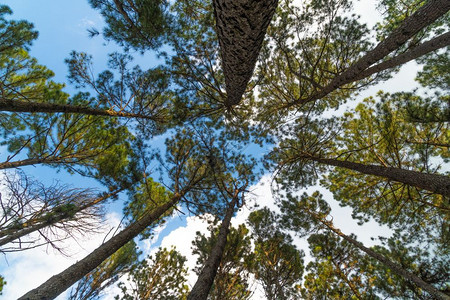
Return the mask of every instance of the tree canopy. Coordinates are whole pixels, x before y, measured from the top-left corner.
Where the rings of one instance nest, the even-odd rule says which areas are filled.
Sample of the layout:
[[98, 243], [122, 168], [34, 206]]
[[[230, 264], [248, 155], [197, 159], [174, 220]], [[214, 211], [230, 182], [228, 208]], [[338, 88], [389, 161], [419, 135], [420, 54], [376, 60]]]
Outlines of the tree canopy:
[[[446, 0], [379, 0], [380, 19], [372, 29], [354, 12], [355, 4], [352, 0], [205, 1], [89, 0], [90, 6], [104, 18], [104, 29], [89, 28], [90, 37], [116, 44], [120, 50], [111, 51], [106, 70], [94, 73], [95, 58], [82, 47], [66, 54], [67, 82], [59, 83], [53, 79], [54, 73], [29, 54], [38, 32], [29, 21], [15, 20], [9, 7], [0, 4], [0, 167], [3, 171], [0, 192], [0, 251], [5, 254], [47, 246], [67, 255], [65, 245], [74, 240], [81, 244], [83, 235], [101, 234], [111, 209], [124, 217], [115, 231], [85, 257], [26, 292], [18, 299], [53, 299], [70, 288], [69, 299], [104, 299], [106, 294], [118, 299], [253, 299], [260, 296], [271, 299], [450, 299], [450, 217], [450, 74], [450, 2]], [[160, 230], [176, 216], [194, 216], [208, 223], [208, 233], [197, 232], [190, 249], [196, 260], [195, 268], [179, 249], [152, 246]], [[360, 94], [386, 85], [407, 62], [416, 62], [416, 90], [382, 91], [361, 98]], [[252, 191], [265, 174], [271, 176], [271, 202], [265, 207]], [[372, 237], [371, 245], [361, 243], [367, 222], [389, 228], [389, 232]], [[153, 54], [158, 58], [150, 68], [134, 63], [140, 54]], [[29, 174], [31, 167], [55, 179], [52, 184]], [[332, 205], [347, 207], [348, 216], [335, 216]], [[0, 293], [7, 291], [9, 279], [0, 275]], [[353, 223], [350, 233], [336, 224]], [[236, 225], [238, 213], [245, 212], [245, 220]], [[69, 84], [74, 92], [66, 92]]]

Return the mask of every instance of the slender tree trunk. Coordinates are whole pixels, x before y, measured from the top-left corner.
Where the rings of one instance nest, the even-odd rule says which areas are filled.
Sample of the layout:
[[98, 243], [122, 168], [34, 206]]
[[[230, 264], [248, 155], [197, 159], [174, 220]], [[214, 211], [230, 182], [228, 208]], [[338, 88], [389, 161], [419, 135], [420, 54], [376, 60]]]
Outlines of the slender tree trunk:
[[237, 105], [241, 100], [242, 96], [251, 77], [263, 42], [266, 31], [278, 4], [278, 0], [251, 1], [249, 0], [213, 0], [216, 23], [216, 29], [220, 47], [220, 51], [225, 78], [227, 97], [224, 101], [227, 108]]
[[68, 162], [65, 160], [70, 159], [77, 159], [78, 162], [84, 159], [83, 158], [83, 157], [78, 158], [76, 157], [53, 157], [49, 156], [51, 157], [37, 158], [31, 158], [18, 161], [0, 163], [0, 170], [2, 169], [6, 169], [22, 167], [31, 165], [42, 164], [54, 164], [75, 163], [73, 162]]
[[347, 161], [345, 161], [334, 159], [322, 158], [307, 156], [306, 158], [320, 163], [353, 170], [364, 174], [382, 177], [395, 181], [407, 184], [408, 185], [413, 186], [446, 196], [450, 196], [450, 178], [444, 175], [423, 173], [415, 171], [391, 167], [387, 167], [375, 165], [369, 165]]
[[427, 283], [417, 276], [415, 274], [411, 273], [404, 269], [399, 265], [393, 262], [384, 256], [376, 252], [371, 249], [366, 247], [361, 243], [344, 234], [338, 229], [333, 226], [330, 222], [323, 220], [319, 218], [313, 214], [315, 218], [329, 229], [339, 236], [359, 249], [364, 252], [371, 257], [377, 260], [385, 265], [390, 268], [392, 272], [398, 275], [415, 284], [422, 289], [428, 292], [434, 299], [450, 300], [450, 297], [446, 295], [433, 286]]
[[406, 140], [407, 143], [414, 144], [423, 145], [439, 147], [446, 148], [450, 148], [450, 144], [445, 143], [429, 142], [414, 141]]
[[418, 58], [428, 53], [432, 52], [450, 45], [450, 32], [446, 33], [438, 36], [430, 40], [418, 45], [410, 50], [409, 50], [404, 53], [371, 67], [367, 69], [362, 72], [356, 77], [354, 81], [360, 80], [368, 77], [376, 73], [392, 68], [396, 67]]
[[65, 104], [45, 103], [37, 102], [33, 102], [0, 98], [0, 111], [18, 112], [31, 113], [70, 113], [97, 116], [122, 117], [127, 118], [134, 118], [149, 119], [154, 120], [154, 117], [141, 114], [130, 113], [118, 111], [98, 109], [84, 106]]
[[54, 159], [42, 158], [29, 158], [31, 159], [26, 159], [18, 161], [10, 162], [6, 162], [0, 163], [0, 170], [2, 169], [17, 168], [19, 167], [31, 165], [45, 163], [54, 163], [58, 161], [59, 160]]
[[342, 271], [340, 267], [333, 259], [333, 257], [331, 257], [331, 261], [335, 268], [339, 274], [340, 278], [344, 280], [351, 290], [357, 299], [360, 300], [362, 299], [361, 295], [358, 290], [355, 286], [349, 279], [346, 274]]
[[227, 240], [228, 233], [231, 220], [237, 200], [237, 192], [228, 207], [226, 213], [225, 217], [222, 222], [216, 243], [212, 249], [210, 254], [204, 265], [202, 270], [198, 277], [197, 281], [191, 291], [186, 300], [206, 300], [213, 283], [219, 266], [222, 258]]
[[382, 41], [373, 49], [367, 53], [345, 71], [336, 77], [326, 86], [320, 91], [305, 99], [299, 99], [286, 106], [288, 107], [313, 101], [324, 97], [333, 91], [344, 85], [355, 81], [359, 78], [360, 74], [370, 67], [373, 64], [382, 59], [390, 53], [404, 44], [412, 37], [422, 29], [431, 24], [446, 13], [450, 8], [450, 1], [446, 0], [430, 0], [412, 15], [403, 21], [401, 25]]
[[106, 242], [99, 247], [83, 259], [79, 261], [60, 273], [53, 276], [37, 288], [30, 291], [21, 297], [20, 300], [30, 300], [53, 299], [63, 292], [72, 285], [94, 269], [129, 241], [135, 237], [146, 228], [161, 217], [161, 216], [181, 199], [182, 195], [176, 193], [170, 201], [151, 211], [146, 211], [143, 216]]
[[9, 229], [7, 228], [1, 231], [0, 232], [0, 247], [22, 237], [32, 233], [36, 231], [63, 221], [69, 221], [73, 218], [75, 214], [94, 206], [111, 197], [117, 194], [123, 190], [122, 188], [111, 193], [109, 193], [101, 197], [97, 198], [86, 204], [82, 205], [78, 207], [68, 215], [62, 212], [52, 217], [51, 223], [45, 220], [46, 215], [44, 215], [38, 219], [35, 223], [23, 228], [19, 229]]

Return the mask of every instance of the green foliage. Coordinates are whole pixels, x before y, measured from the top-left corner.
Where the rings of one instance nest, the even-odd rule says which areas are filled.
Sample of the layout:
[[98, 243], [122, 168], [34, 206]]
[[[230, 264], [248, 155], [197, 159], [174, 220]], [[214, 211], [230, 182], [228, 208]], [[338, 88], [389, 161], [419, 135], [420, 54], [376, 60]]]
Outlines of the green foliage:
[[[393, 229], [394, 235], [374, 250], [441, 290], [448, 291], [448, 198], [378, 176], [368, 176], [342, 168], [330, 168], [317, 159], [329, 158], [443, 175], [449, 158], [449, 62], [448, 51], [436, 51], [417, 60], [423, 67], [416, 80], [432, 93], [420, 97], [421, 92], [382, 93], [364, 100], [342, 117], [324, 118], [323, 113], [337, 108], [364, 88], [388, 77], [392, 70], [386, 70], [371, 77], [336, 87], [323, 98], [315, 96], [372, 48], [371, 35], [383, 39], [424, 4], [423, 0], [381, 0], [379, 6], [385, 17], [371, 33], [352, 12], [352, 0], [308, 0], [295, 5], [293, 0], [279, 1], [277, 12], [269, 28], [256, 71], [241, 104], [230, 110], [224, 108], [225, 86], [211, 1], [90, 0], [90, 5], [104, 16], [107, 25], [103, 32], [105, 39], [116, 42], [125, 49], [125, 54], [111, 53], [107, 69], [94, 77], [92, 56], [74, 51], [66, 61], [69, 67], [69, 81], [77, 88], [96, 92], [93, 97], [85, 91], [72, 96], [63, 92], [64, 85], [52, 81], [53, 73], [27, 54], [37, 33], [27, 21], [8, 21], [9, 7], [0, 4], [0, 100], [19, 100], [50, 104], [67, 104], [107, 111], [112, 114], [129, 113], [136, 115], [136, 121], [79, 114], [0, 113], [0, 131], [8, 162], [17, 166], [42, 163], [95, 178], [113, 188], [120, 186], [128, 189], [129, 199], [123, 210], [128, 223], [138, 221], [144, 212], [155, 209], [181, 195], [180, 201], [190, 213], [213, 215], [216, 221], [222, 217], [230, 200], [239, 197], [237, 205], [242, 207], [250, 186], [258, 180], [257, 162], [246, 154], [253, 140], [268, 148], [267, 141], [276, 142], [276, 147], [265, 158], [266, 167], [275, 168], [281, 217], [266, 208], [252, 212], [248, 221], [251, 231], [243, 225], [231, 229], [210, 297], [214, 299], [250, 299], [252, 277], [262, 285], [268, 299], [377, 299], [381, 297], [429, 299], [427, 294], [377, 261], [367, 257], [349, 243], [323, 230], [332, 226], [329, 203], [319, 192], [299, 194], [299, 190], [318, 183], [329, 189], [341, 205], [351, 207], [353, 215], [361, 223], [372, 219]], [[155, 254], [139, 262], [135, 243], [131, 241], [80, 281], [71, 299], [94, 299], [127, 272], [129, 281], [118, 284], [123, 293], [115, 299], [187, 299], [185, 258], [173, 249], [160, 249]], [[75, 218], [79, 201], [64, 201], [74, 195], [47, 188], [36, 192], [30, 188], [25, 196], [31, 195], [40, 208], [34, 212], [2, 204], [8, 230], [18, 230], [43, 222], [51, 224], [60, 217]], [[383, 59], [402, 53], [448, 29], [448, 13]], [[216, 243], [219, 229], [216, 222], [210, 226], [210, 237], [198, 233], [193, 243], [199, 271]], [[157, 50], [166, 45], [158, 56], [165, 59], [165, 65], [146, 70], [131, 66], [133, 51]], [[306, 268], [307, 273], [302, 283], [304, 253], [295, 247], [288, 230], [308, 239], [313, 259]], [[164, 154], [151, 152], [152, 137], [167, 133]], [[171, 208], [156, 222], [141, 233], [141, 239], [150, 238], [155, 227], [165, 221], [175, 208]], [[45, 191], [51, 196], [47, 202], [37, 201]], [[161, 174], [160, 183], [147, 175]], [[90, 197], [80, 192], [81, 203]], [[22, 211], [37, 218], [25, 219]], [[0, 275], [0, 294], [5, 281]]]
[[7, 283], [4, 279], [4, 277], [0, 275], [0, 295], [2, 295], [2, 291], [4, 287]]
[[266, 207], [253, 212], [249, 215], [248, 222], [252, 230], [252, 236], [254, 240], [254, 252], [250, 270], [254, 274], [256, 279], [262, 284], [267, 299], [295, 299], [299, 296], [298, 289], [302, 276], [304, 267], [303, 262], [304, 253], [296, 248], [290, 235], [283, 233], [279, 228], [277, 222], [277, 218], [274, 213]]
[[450, 88], [450, 76], [448, 70], [450, 67], [450, 55], [448, 50], [442, 53], [434, 53], [420, 58], [418, 61], [423, 64], [423, 69], [417, 74], [416, 80], [423, 86], [433, 88], [439, 88], [447, 92]]
[[54, 76], [53, 72], [43, 66], [38, 64], [36, 59], [29, 56], [28, 51], [33, 41], [37, 38], [38, 34], [31, 23], [24, 21], [7, 20], [5, 16], [13, 13], [6, 5], [0, 5], [0, 46], [0, 81], [2, 88], [1, 99], [17, 99], [41, 102], [46, 102], [50, 98], [55, 98], [56, 103], [60, 99], [68, 96], [60, 91], [63, 85], [54, 83], [50, 79]]
[[171, 12], [177, 19], [168, 38], [168, 42], [175, 54], [166, 56], [166, 64], [168, 65], [175, 83], [177, 107], [175, 113], [178, 117], [191, 119], [207, 115], [213, 118], [221, 118], [223, 110], [222, 103], [225, 98], [225, 85], [223, 72], [219, 63], [219, 47], [215, 31], [215, 22], [212, 7], [212, 1], [176, 1], [171, 7]]
[[[89, 2], [93, 8], [99, 10], [106, 22], [107, 26], [103, 29], [103, 34], [106, 40], [113, 40], [126, 49], [130, 49], [142, 51], [159, 48], [163, 41], [164, 34], [169, 30], [170, 19], [167, 11], [168, 5], [168, 1], [164, 0], [134, 0], [130, 1], [118, 0], [110, 0], [106, 1], [96, 0], [90, 0]], [[90, 31], [95, 34], [95, 30]]]
[[[248, 268], [254, 258], [251, 249], [251, 241], [248, 229], [242, 224], [237, 228], [231, 227], [227, 239], [223, 256], [216, 274], [213, 285], [209, 294], [208, 299], [215, 300], [250, 299], [252, 294], [250, 290], [249, 281], [249, 272]], [[199, 232], [196, 233], [195, 240], [192, 242], [193, 246], [193, 254], [198, 256], [195, 271], [199, 275], [205, 262], [208, 258], [213, 248], [217, 241], [220, 226], [215, 223], [209, 226], [211, 235], [207, 237]]]
[[[133, 138], [127, 128], [116, 119], [82, 115], [54, 114], [28, 114], [0, 113], [0, 131], [3, 138], [1, 143], [6, 146], [9, 153], [7, 161], [12, 162], [16, 161], [20, 167], [21, 160], [12, 160], [18, 157], [26, 157], [24, 164], [44, 163], [56, 167], [64, 167], [71, 172], [79, 172], [85, 175], [92, 176], [104, 182], [115, 184], [123, 179], [129, 159], [132, 154], [130, 143]], [[88, 105], [88, 94], [78, 94], [71, 98], [62, 91], [63, 85], [51, 81], [53, 72], [38, 64], [36, 60], [28, 55], [27, 50], [32, 40], [38, 35], [32, 29], [32, 25], [24, 21], [7, 21], [1, 18], [0, 36], [13, 46], [0, 48], [0, 83], [2, 87], [2, 100], [15, 100], [61, 104]], [[3, 14], [9, 11], [3, 6]]]
[[13, 20], [8, 20], [4, 17], [12, 14], [12, 10], [8, 6], [4, 5], [0, 5], [0, 44], [2, 45], [0, 48], [0, 53], [11, 53], [15, 52], [19, 48], [23, 48], [27, 51], [31, 45], [32, 41], [37, 38], [38, 34], [37, 31], [33, 31], [34, 25], [24, 20], [17, 21]]
[[128, 162], [132, 154], [130, 142], [133, 138], [127, 128], [119, 123], [116, 119], [92, 116], [60, 114], [46, 115], [33, 114], [22, 116], [15, 129], [4, 133], [5, 139], [2, 144], [8, 146], [8, 152], [12, 154], [9, 159], [20, 154], [35, 163], [44, 163], [57, 168], [63, 167], [72, 172], [77, 172], [94, 177], [109, 183], [120, 182], [125, 175]]
[[[5, 15], [13, 13], [7, 6], [2, 5], [0, 8], [0, 46], [0, 76], [1, 96], [2, 100], [22, 100], [40, 102], [46, 102], [63, 103], [69, 96], [61, 91], [63, 85], [50, 81], [54, 74], [44, 66], [38, 64], [35, 58], [30, 57], [28, 51], [33, 40], [37, 38], [38, 33], [33, 30], [33, 25], [25, 21], [10, 21], [5, 19]], [[26, 126], [18, 115], [0, 112], [0, 133], [5, 140], [9, 135], [15, 135], [17, 130], [24, 130]]]
[[[146, 211], [154, 209], [170, 201], [173, 195], [173, 194], [157, 182], [154, 182], [152, 178], [147, 178], [145, 182], [138, 186], [132, 193], [130, 201], [128, 201], [124, 209], [124, 215], [128, 218], [130, 223], [134, 222], [140, 218]], [[158, 222], [154, 222], [153, 225], [144, 230], [140, 235], [142, 239], [147, 239], [152, 236], [154, 228], [165, 222], [164, 218], [169, 217], [172, 213], [174, 209], [170, 209], [162, 216]]]
[[[258, 72], [262, 79], [259, 87], [261, 91], [259, 104], [261, 104], [262, 114], [257, 118], [272, 130], [276, 130], [280, 121], [290, 118], [292, 111], [285, 108], [297, 101], [306, 101], [325, 86], [336, 76], [343, 72], [365, 52], [371, 45], [368, 38], [368, 31], [365, 25], [360, 24], [357, 16], [343, 16], [352, 9], [350, 1], [307, 1], [302, 3], [300, 8], [295, 6], [292, 1], [280, 1], [276, 15], [268, 30], [269, 40], [261, 55], [261, 62]], [[351, 94], [351, 88], [355, 88], [357, 84], [350, 84], [344, 89], [338, 89], [316, 103], [304, 104], [300, 111], [307, 112], [313, 110], [318, 114], [327, 108], [335, 108], [346, 100]]]
[[[373, 249], [392, 260], [419, 277], [424, 281], [434, 286], [440, 290], [448, 293], [449, 287], [448, 279], [449, 273], [449, 258], [448, 247], [444, 247], [443, 251], [426, 245], [415, 240], [395, 233], [392, 237], [383, 240], [383, 246], [375, 246]], [[433, 299], [426, 292], [397, 275], [392, 273], [391, 270], [377, 261], [366, 259], [362, 260], [363, 264], [369, 264], [373, 265], [374, 283], [373, 289], [381, 294], [394, 299]]]
[[[374, 281], [378, 279], [373, 273], [374, 266], [370, 264], [363, 264], [364, 256], [354, 246], [343, 240], [341, 240], [332, 233], [326, 233], [322, 234], [312, 234], [308, 239], [313, 259], [307, 266], [307, 274], [301, 290], [302, 299], [320, 299], [324, 298], [331, 299], [380, 299], [374, 291]], [[355, 239], [355, 235], [350, 236]]]
[[89, 98], [88, 92], [84, 94], [84, 103], [75, 103], [107, 110], [113, 113], [131, 113], [138, 116], [138, 130], [150, 137], [163, 133], [166, 129], [182, 121], [174, 118], [169, 112], [173, 109], [173, 93], [168, 89], [171, 82], [167, 69], [160, 66], [143, 71], [139, 66], [130, 67], [133, 60], [132, 55], [115, 52], [109, 55], [108, 69], [94, 76], [93, 69], [93, 61], [91, 56], [85, 53], [72, 51], [69, 58], [65, 61], [69, 68], [69, 82], [73, 83], [77, 88], [90, 89], [95, 92], [97, 96]]
[[275, 168], [276, 180], [283, 190], [290, 191], [309, 186], [314, 185], [319, 177], [320, 173], [326, 171], [325, 167], [307, 158], [311, 156], [325, 157], [334, 151], [336, 137], [338, 134], [337, 128], [341, 126], [340, 121], [335, 118], [313, 120], [309, 118], [298, 118], [292, 123], [281, 128], [280, 140], [278, 144], [267, 156], [268, 160], [265, 164]]
[[[222, 131], [216, 131], [209, 122], [199, 121], [176, 131], [172, 137], [166, 140], [166, 156], [164, 162], [160, 156], [160, 161], [170, 179], [181, 188], [196, 184], [195, 189], [190, 189], [186, 194], [186, 203], [189, 210], [196, 213], [213, 213], [223, 217], [226, 210], [226, 206], [231, 200], [237, 189], [241, 195], [248, 186], [253, 183], [257, 175], [254, 169], [256, 165], [256, 160], [250, 156], [245, 154], [243, 150], [245, 145], [229, 139], [227, 134]], [[240, 198], [238, 205], [243, 201], [243, 197]], [[176, 186], [170, 187], [175, 190]]]
[[[444, 123], [426, 122], [410, 122], [408, 114], [404, 107], [405, 101], [410, 105], [419, 105], [427, 100], [410, 93], [385, 94], [379, 92], [380, 102], [376, 104], [373, 98], [365, 100], [356, 107], [355, 111], [344, 116], [343, 129], [343, 134], [337, 138], [337, 150], [336, 154], [352, 161], [413, 170], [426, 173], [437, 173], [441, 166], [437, 157], [441, 156], [445, 159], [448, 154], [445, 148], [434, 145], [433, 143], [447, 143], [448, 126]], [[448, 200], [445, 196], [430, 193], [399, 182], [391, 182], [381, 177], [364, 175], [357, 172], [337, 167], [320, 182], [331, 190], [336, 200], [353, 208], [353, 216], [363, 221], [373, 217], [379, 222], [398, 228], [402, 228], [416, 235], [423, 233], [422, 238], [447, 241], [446, 233], [435, 229], [448, 218], [446, 211]]]
[[[413, 14], [428, 1], [422, 0], [405, 0], [400, 2], [392, 0], [381, 0], [378, 5], [378, 9], [383, 16], [383, 21], [379, 22], [375, 27], [377, 31], [377, 39], [382, 40], [402, 23], [405, 19]], [[417, 34], [404, 46], [399, 49], [404, 50], [410, 48], [412, 48], [422, 40], [435, 34], [441, 34], [449, 29], [449, 17], [450, 15], [447, 11], [447, 13], [431, 25], [423, 29]]]
[[283, 198], [282, 198], [280, 203], [281, 215], [281, 219], [280, 223], [282, 228], [295, 231], [295, 234], [301, 237], [305, 237], [323, 228], [318, 219], [326, 219], [330, 213], [331, 209], [327, 201], [323, 199], [323, 195], [318, 191], [316, 191], [310, 195], [304, 193], [299, 196], [288, 194]]
[[120, 282], [119, 285], [123, 295], [117, 295], [115, 299], [129, 300], [140, 299], [150, 299], [171, 300], [186, 299], [188, 288], [186, 282], [187, 270], [184, 265], [186, 258], [180, 254], [173, 248], [169, 250], [160, 248], [154, 255], [149, 255], [148, 258], [141, 261], [136, 264], [129, 274], [127, 283]]

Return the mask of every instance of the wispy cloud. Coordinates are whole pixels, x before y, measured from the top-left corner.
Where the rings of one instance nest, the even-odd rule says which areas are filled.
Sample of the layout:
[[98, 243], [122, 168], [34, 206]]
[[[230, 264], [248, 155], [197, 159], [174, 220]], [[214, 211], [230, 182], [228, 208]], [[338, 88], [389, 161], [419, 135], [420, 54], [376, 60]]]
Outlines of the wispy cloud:
[[97, 25], [97, 23], [93, 20], [90, 19], [86, 17], [85, 17], [81, 19], [78, 25], [80, 27], [86, 28], [87, 27], [93, 27]]

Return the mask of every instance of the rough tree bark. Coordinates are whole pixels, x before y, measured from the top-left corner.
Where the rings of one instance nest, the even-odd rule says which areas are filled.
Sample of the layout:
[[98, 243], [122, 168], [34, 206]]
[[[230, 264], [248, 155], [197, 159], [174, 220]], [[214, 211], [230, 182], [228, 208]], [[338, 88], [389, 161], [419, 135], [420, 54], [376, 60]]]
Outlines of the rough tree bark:
[[376, 252], [371, 249], [366, 247], [361, 243], [344, 234], [338, 229], [334, 227], [331, 223], [320, 218], [314, 214], [315, 213], [310, 212], [317, 220], [330, 230], [368, 255], [373, 258], [379, 261], [391, 269], [392, 272], [398, 275], [415, 284], [422, 289], [426, 291], [435, 299], [450, 300], [450, 297], [446, 295], [433, 286], [429, 284], [424, 281], [419, 277], [412, 273], [406, 270], [399, 265], [393, 262], [384, 256]]
[[365, 164], [326, 158], [322, 158], [311, 156], [307, 156], [304, 158], [320, 163], [353, 170], [364, 174], [382, 177], [426, 190], [446, 196], [450, 196], [450, 178], [444, 175], [423, 173], [415, 171], [391, 167], [386, 167], [382, 166]]
[[171, 201], [168, 202], [151, 211], [146, 211], [141, 218], [128, 226], [115, 236], [103, 244], [83, 259], [79, 261], [60, 273], [53, 276], [37, 288], [30, 291], [18, 299], [21, 300], [31, 300], [54, 299], [60, 294], [95, 268], [129, 241], [138, 235], [142, 231], [158, 219], [168, 210], [180, 200], [182, 195], [178, 193], [172, 197]]
[[40, 219], [35, 221], [34, 223], [22, 228], [18, 229], [10, 229], [6, 228], [0, 232], [0, 246], [5, 245], [13, 241], [37, 231], [51, 225], [59, 223], [63, 221], [69, 221], [73, 218], [75, 214], [94, 206], [117, 194], [124, 189], [120, 189], [94, 199], [90, 202], [86, 204], [80, 206], [70, 212], [70, 215], [64, 212], [57, 213], [56, 215], [52, 216], [52, 221], [50, 222], [45, 219], [46, 215], [43, 215]]
[[212, 249], [210, 254], [204, 265], [204, 266], [195, 284], [187, 298], [187, 300], [206, 300], [208, 296], [210, 290], [213, 284], [217, 271], [221, 261], [226, 244], [229, 231], [230, 222], [234, 212], [238, 197], [237, 191], [232, 200], [229, 204], [226, 213], [225, 217], [222, 222], [216, 243]]
[[446, 0], [430, 0], [413, 14], [402, 22], [403, 23], [373, 49], [367, 53], [345, 71], [336, 77], [326, 86], [306, 99], [299, 98], [295, 101], [285, 106], [290, 107], [321, 99], [340, 87], [344, 85], [358, 80], [361, 73], [393, 51], [397, 49], [408, 41], [412, 37], [422, 29], [431, 24], [450, 10], [450, 1]]
[[90, 107], [65, 104], [34, 102], [25, 101], [19, 100], [15, 100], [0, 98], [0, 111], [18, 112], [33, 113], [70, 113], [97, 116], [123, 117], [126, 118], [137, 118], [154, 120], [158, 119], [153, 116], [150, 116], [142, 114], [129, 113], [120, 111], [98, 109]]
[[225, 78], [227, 97], [224, 101], [227, 108], [237, 105], [240, 101], [253, 72], [262, 44], [266, 31], [278, 4], [278, 0], [266, 0], [262, 1], [242, 0], [213, 0], [216, 23], [216, 27], [220, 48], [220, 52]]

